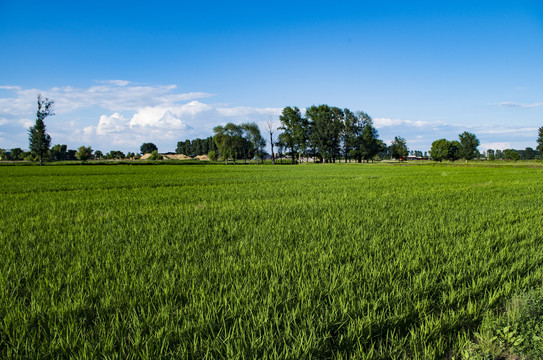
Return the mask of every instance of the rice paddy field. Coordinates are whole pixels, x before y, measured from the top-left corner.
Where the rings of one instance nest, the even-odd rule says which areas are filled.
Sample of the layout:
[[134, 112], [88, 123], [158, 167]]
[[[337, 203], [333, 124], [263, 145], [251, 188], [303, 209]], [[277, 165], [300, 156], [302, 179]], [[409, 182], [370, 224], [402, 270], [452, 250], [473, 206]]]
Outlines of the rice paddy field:
[[451, 359], [478, 328], [485, 314], [499, 310], [514, 294], [527, 289], [541, 289], [543, 276], [543, 166], [485, 166], [324, 164], [291, 166], [239, 165], [4, 166], [0, 167], [0, 358], [19, 359], [75, 358], [142, 359], [172, 358], [179, 359], [330, 359]]

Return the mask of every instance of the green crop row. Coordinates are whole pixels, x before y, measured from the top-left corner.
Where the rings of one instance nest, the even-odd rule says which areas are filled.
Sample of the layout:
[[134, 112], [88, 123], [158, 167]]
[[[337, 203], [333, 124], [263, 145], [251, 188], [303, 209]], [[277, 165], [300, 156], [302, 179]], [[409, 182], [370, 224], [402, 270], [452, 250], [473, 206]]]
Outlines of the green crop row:
[[1, 167], [0, 282], [0, 358], [249, 358], [253, 359], [280, 358], [440, 359], [455, 354], [474, 334], [486, 314], [500, 308], [518, 291], [540, 286], [543, 279], [543, 168], [501, 167], [391, 166], [348, 164], [292, 166], [87, 166]]

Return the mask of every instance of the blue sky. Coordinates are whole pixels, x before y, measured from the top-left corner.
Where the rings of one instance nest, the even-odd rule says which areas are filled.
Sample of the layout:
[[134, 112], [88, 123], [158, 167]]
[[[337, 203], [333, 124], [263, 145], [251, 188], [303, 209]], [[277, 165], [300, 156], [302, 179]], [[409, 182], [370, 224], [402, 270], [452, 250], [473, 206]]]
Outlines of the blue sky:
[[174, 151], [177, 141], [210, 136], [214, 126], [228, 122], [255, 121], [263, 127], [268, 120], [276, 121], [283, 107], [323, 104], [365, 111], [373, 117], [381, 138], [387, 142], [398, 136], [406, 137], [410, 150], [429, 150], [432, 141], [441, 138], [455, 139], [463, 130], [475, 133], [481, 141], [480, 149], [536, 147], [537, 129], [543, 124], [543, 1], [412, 1], [274, 2], [209, 1], [189, 2], [94, 1], [90, 2], [1, 0], [0, 8], [0, 148], [28, 147], [27, 129], [35, 120], [36, 96], [40, 93], [55, 100], [56, 115], [47, 119], [46, 124], [54, 143], [68, 144], [71, 149], [85, 144], [101, 150], [137, 151], [142, 142], [155, 142], [161, 151]]

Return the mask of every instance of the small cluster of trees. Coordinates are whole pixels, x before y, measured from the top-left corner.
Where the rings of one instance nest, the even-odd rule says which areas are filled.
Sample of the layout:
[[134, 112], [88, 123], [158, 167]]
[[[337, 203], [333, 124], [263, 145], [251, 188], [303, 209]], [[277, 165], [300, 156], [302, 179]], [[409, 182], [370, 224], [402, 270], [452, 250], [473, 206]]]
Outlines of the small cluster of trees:
[[216, 152], [218, 150], [212, 136], [209, 137], [204, 139], [197, 138], [191, 141], [191, 140], [180, 141], [177, 143], [176, 154], [183, 154], [189, 156], [207, 155], [212, 151]]
[[312, 157], [319, 162], [335, 162], [342, 157], [346, 161], [353, 159], [359, 162], [374, 160], [380, 153], [383, 158], [388, 154], [397, 159], [403, 159], [409, 153], [404, 138], [396, 137], [392, 145], [388, 148], [383, 141], [379, 139], [377, 130], [373, 125], [373, 120], [367, 113], [360, 111], [354, 112], [346, 108], [342, 109], [325, 105], [307, 107], [304, 117], [298, 107], [285, 107], [279, 119], [282, 125], [277, 129], [283, 132], [279, 134], [277, 144], [280, 154], [284, 148], [292, 160], [292, 164], [304, 157]]
[[528, 160], [541, 159], [541, 151], [535, 150], [530, 147], [525, 148], [527, 149], [521, 150], [512, 149], [498, 150], [488, 149], [486, 153], [486, 158], [489, 160]]
[[262, 136], [259, 128], [256, 123], [245, 123], [238, 125], [231, 123], [222, 126], [218, 126], [213, 129], [214, 133], [213, 140], [219, 153], [221, 158], [228, 164], [230, 157], [235, 163], [237, 159], [249, 159], [258, 158], [262, 160], [265, 154], [264, 150], [266, 143]]
[[[268, 132], [272, 153], [272, 161], [275, 160], [274, 148], [277, 148], [280, 157], [284, 154], [290, 157], [293, 164], [302, 159], [311, 157], [318, 162], [335, 162], [340, 159], [362, 161], [372, 161], [378, 157], [382, 158], [389, 156], [399, 159], [403, 159], [408, 155], [408, 151], [405, 139], [397, 136], [389, 147], [380, 139], [370, 116], [362, 111], [355, 112], [325, 105], [307, 107], [304, 117], [298, 107], [285, 107], [280, 117], [280, 125], [277, 130], [268, 122]], [[266, 142], [257, 125], [253, 123], [247, 123], [239, 125], [229, 123], [224, 126], [217, 126], [214, 130], [213, 140], [222, 159], [227, 163], [230, 158], [234, 160], [241, 159], [264, 158]], [[189, 140], [184, 143], [178, 143], [178, 152], [194, 153]], [[275, 130], [281, 131], [274, 141]]]
[[479, 154], [477, 148], [480, 144], [479, 139], [473, 134], [468, 132], [459, 133], [459, 141], [454, 140], [450, 141], [446, 139], [440, 139], [433, 142], [431, 147], [430, 154], [433, 160], [439, 161], [448, 160], [453, 161], [461, 159], [470, 160], [478, 158]]

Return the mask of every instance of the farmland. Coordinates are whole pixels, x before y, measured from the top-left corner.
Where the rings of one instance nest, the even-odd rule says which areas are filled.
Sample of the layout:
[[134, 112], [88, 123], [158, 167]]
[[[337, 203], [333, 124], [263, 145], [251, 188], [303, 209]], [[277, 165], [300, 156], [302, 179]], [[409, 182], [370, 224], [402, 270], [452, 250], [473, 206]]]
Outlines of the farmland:
[[407, 166], [340, 164], [288, 166], [239, 165], [135, 166], [0, 166], [1, 219], [0, 232], [0, 358], [108, 357], [113, 358], [415, 358], [444, 359], [472, 337], [484, 315], [501, 307], [514, 294], [525, 289], [540, 288], [543, 277], [543, 167], [515, 166]]

